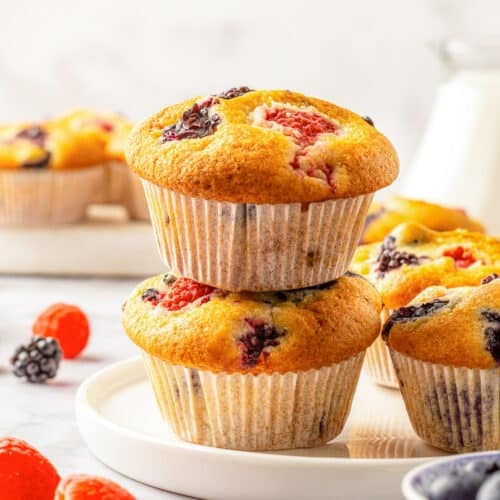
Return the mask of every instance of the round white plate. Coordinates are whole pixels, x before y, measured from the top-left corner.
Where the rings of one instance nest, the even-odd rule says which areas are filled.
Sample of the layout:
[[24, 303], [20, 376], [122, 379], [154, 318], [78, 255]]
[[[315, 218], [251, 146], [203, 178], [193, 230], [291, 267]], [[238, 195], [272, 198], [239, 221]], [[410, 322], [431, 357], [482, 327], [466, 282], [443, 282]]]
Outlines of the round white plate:
[[400, 500], [402, 496], [400, 484], [403, 476], [408, 470], [430, 458], [445, 454], [421, 442], [413, 432], [398, 391], [377, 387], [362, 374], [348, 422], [342, 434], [335, 440], [323, 447], [262, 453], [226, 450], [191, 444], [179, 440], [161, 418], [139, 357], [111, 365], [92, 376], [80, 386], [76, 399], [76, 415], [81, 432], [91, 451], [103, 462], [120, 473], [152, 486], [196, 497], [221, 500], [228, 499], [281, 499]]

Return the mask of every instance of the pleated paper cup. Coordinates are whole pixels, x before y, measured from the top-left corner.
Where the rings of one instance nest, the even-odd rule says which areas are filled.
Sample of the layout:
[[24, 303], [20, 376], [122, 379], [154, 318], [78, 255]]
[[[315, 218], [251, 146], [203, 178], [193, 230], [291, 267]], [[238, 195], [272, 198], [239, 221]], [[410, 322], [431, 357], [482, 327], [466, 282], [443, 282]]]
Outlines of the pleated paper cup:
[[421, 438], [433, 446], [451, 452], [461, 453], [500, 449], [500, 368], [482, 369], [457, 368], [416, 360], [391, 350], [391, 354], [398, 376], [402, 393], [409, 416], [415, 431]]
[[358, 354], [342, 362], [326, 367], [299, 372], [264, 374], [260, 375], [216, 373], [172, 365], [143, 352], [143, 358], [163, 419], [169, 423], [177, 435], [185, 441], [222, 448], [244, 450], [275, 450], [319, 446], [333, 439], [342, 431], [348, 416], [363, 361], [364, 353]]
[[129, 170], [128, 175], [128, 187], [125, 205], [132, 219], [149, 221], [150, 219], [149, 211], [143, 187], [139, 177]]
[[129, 170], [126, 164], [120, 161], [110, 161], [103, 165], [103, 178], [101, 188], [98, 192], [94, 200], [95, 203], [102, 204], [121, 204], [128, 195], [129, 175]]
[[167, 268], [173, 272], [216, 287], [232, 291], [264, 291], [293, 289], [317, 285], [337, 278], [345, 273], [352, 259], [360, 237], [365, 217], [373, 195], [369, 194], [354, 198], [326, 201], [306, 205], [298, 203], [284, 204], [241, 204], [194, 198], [176, 193], [143, 180], [146, 195], [161, 257]]
[[95, 166], [65, 171], [42, 170], [0, 171], [0, 227], [19, 227], [51, 225], [58, 225], [75, 222], [83, 218], [88, 206], [95, 198], [96, 194], [99, 190], [103, 179], [103, 166]]
[[[398, 378], [394, 368], [389, 349], [380, 335], [368, 349], [366, 353], [365, 363], [369, 375], [374, 382], [382, 386], [395, 389], [399, 388]], [[392, 313], [384, 308], [381, 314], [381, 323], [382, 327]]]

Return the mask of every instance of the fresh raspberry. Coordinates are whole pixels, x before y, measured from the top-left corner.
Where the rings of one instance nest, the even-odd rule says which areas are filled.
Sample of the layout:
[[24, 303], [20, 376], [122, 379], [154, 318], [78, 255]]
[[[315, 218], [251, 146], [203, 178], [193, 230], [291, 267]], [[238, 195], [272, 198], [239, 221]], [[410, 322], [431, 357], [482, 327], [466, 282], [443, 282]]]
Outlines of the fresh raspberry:
[[285, 107], [281, 108], [277, 107], [266, 111], [266, 120], [293, 129], [293, 137], [298, 144], [303, 148], [316, 142], [318, 136], [323, 133], [334, 133], [338, 130], [334, 124], [318, 114], [289, 109]]
[[89, 322], [84, 312], [76, 306], [60, 303], [56, 303], [51, 306], [40, 314], [33, 325], [33, 333], [38, 336], [51, 337], [57, 339], [62, 349], [64, 358], [74, 358], [80, 354], [87, 344], [89, 338], [90, 332]]
[[103, 131], [108, 132], [108, 133], [113, 131], [114, 129], [114, 125], [111, 123], [103, 119], [99, 119], [98, 121], [97, 119], [97, 124]]
[[209, 295], [214, 291], [213, 287], [199, 283], [189, 278], [185, 278], [183, 277], [176, 280], [170, 289], [165, 295], [161, 301], [162, 306], [171, 311], [176, 311], [185, 307], [189, 304], [201, 298], [200, 305], [209, 301], [210, 299]]
[[456, 248], [450, 249], [443, 252], [443, 256], [448, 257], [452, 257], [455, 261], [455, 266], [462, 269], [467, 268], [476, 262], [477, 260], [473, 255], [471, 249], [465, 249], [461, 246], [457, 246]]
[[34, 448], [24, 441], [13, 437], [0, 438], [0, 497], [4, 500], [53, 500], [56, 489], [60, 478], [54, 466], [41, 454]]
[[110, 480], [103, 478], [81, 474], [75, 474], [66, 477], [59, 483], [54, 500], [135, 500], [135, 497], [133, 496], [122, 487]]

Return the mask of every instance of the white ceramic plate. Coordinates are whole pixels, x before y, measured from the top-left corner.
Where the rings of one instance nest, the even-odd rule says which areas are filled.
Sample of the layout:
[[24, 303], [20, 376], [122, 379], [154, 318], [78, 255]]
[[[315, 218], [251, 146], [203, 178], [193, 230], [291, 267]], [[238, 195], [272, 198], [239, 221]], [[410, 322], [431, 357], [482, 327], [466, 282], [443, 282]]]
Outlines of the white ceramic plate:
[[79, 389], [76, 400], [76, 415], [81, 432], [91, 451], [103, 462], [120, 473], [152, 486], [196, 497], [221, 500], [228, 499], [279, 499], [400, 500], [402, 496], [400, 486], [402, 478], [407, 471], [428, 459], [445, 454], [421, 442], [412, 430], [398, 391], [377, 387], [362, 375], [349, 420], [342, 434], [335, 440], [323, 447], [262, 453], [225, 450], [186, 443], [179, 440], [161, 418], [139, 357], [108, 366], [86, 380]]

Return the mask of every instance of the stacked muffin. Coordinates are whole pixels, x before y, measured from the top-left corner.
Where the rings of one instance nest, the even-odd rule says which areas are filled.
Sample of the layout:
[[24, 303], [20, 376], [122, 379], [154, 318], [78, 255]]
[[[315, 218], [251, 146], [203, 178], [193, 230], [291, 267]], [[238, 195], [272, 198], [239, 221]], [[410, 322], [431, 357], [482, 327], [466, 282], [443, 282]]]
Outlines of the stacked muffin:
[[390, 142], [375, 129], [372, 122], [332, 104], [288, 91], [253, 91], [245, 87], [172, 105], [139, 125], [130, 134], [126, 158], [133, 171], [142, 179], [160, 252], [169, 273], [145, 281], [136, 288], [124, 306], [123, 323], [127, 334], [140, 348], [162, 414], [181, 438], [198, 443], [235, 449], [262, 450], [314, 446], [325, 443], [340, 433], [347, 417], [366, 349], [380, 332], [381, 301], [376, 289], [360, 276], [346, 271], [355, 252], [373, 192], [393, 182], [398, 172], [398, 158]]

